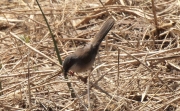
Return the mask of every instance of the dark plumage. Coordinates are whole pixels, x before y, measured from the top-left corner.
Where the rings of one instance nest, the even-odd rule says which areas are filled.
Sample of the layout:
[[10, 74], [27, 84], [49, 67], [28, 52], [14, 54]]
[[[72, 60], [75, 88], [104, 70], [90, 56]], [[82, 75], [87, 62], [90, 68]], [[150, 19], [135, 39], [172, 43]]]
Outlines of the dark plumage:
[[92, 41], [82, 48], [77, 49], [75, 52], [67, 56], [64, 61], [63, 66], [64, 71], [64, 75], [67, 76], [67, 72], [70, 70], [74, 71], [75, 72], [81, 72], [86, 70], [90, 68], [93, 64], [99, 48], [99, 44], [100, 45], [102, 41], [113, 26], [115, 22], [113, 18], [112, 20], [111, 18], [107, 20], [103, 25]]

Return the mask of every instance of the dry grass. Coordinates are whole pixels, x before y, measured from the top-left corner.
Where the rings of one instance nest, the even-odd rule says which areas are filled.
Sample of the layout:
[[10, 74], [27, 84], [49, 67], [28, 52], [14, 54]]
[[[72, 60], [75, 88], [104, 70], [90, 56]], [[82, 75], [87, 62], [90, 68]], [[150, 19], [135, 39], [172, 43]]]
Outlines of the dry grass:
[[[103, 2], [105, 6], [111, 14], [117, 20], [113, 28], [102, 43], [92, 71], [89, 71], [78, 74], [78, 76], [69, 76], [69, 81], [71, 81], [78, 98], [73, 100], [70, 96], [70, 92], [66, 84], [68, 81], [64, 80], [62, 72], [62, 67], [58, 62], [53, 43], [46, 25], [37, 5], [35, 1], [30, 2], [27, 4], [20, 0], [16, 1], [1, 0], [0, 13], [0, 103], [0, 110], [33, 110], [37, 111], [46, 110], [50, 111], [59, 110], [86, 110], [101, 111], [101, 110], [112, 111], [179, 111], [180, 102], [180, 45], [179, 47], [180, 23], [179, 10], [180, 4], [179, 0], [155, 0], [154, 2], [156, 9], [152, 6], [151, 0], [119, 0], [119, 2], [109, 1]], [[40, 4], [56, 37], [57, 44], [63, 61], [68, 54], [73, 52], [76, 48], [85, 44], [91, 40], [102, 24], [109, 16], [104, 8], [98, 0], [67, 0], [63, 1], [55, 0], [50, 4], [50, 0], [40, 0]], [[87, 84], [82, 81], [90, 72], [90, 94], [87, 93]], [[157, 17], [157, 19], [154, 18], [153, 9]], [[30, 77], [28, 81], [28, 73]], [[89, 94], [90, 99], [87, 98]]]

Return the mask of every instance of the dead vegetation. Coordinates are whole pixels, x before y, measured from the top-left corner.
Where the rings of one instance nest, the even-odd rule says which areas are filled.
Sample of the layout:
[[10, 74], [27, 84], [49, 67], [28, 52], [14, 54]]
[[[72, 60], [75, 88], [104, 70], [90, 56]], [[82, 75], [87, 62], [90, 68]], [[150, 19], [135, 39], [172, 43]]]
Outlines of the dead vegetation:
[[[179, 42], [180, 29], [179, 20], [180, 22], [179, 11], [180, 4], [179, 0], [154, 0], [154, 8], [152, 4], [153, 0], [116, 0], [103, 1], [104, 7], [96, 0], [67, 0], [63, 1], [59, 0], [39, 0], [40, 4], [45, 14], [53, 32], [56, 37], [56, 41], [63, 61], [68, 53], [72, 53], [78, 46], [79, 48], [91, 40], [99, 29], [104, 21], [110, 16], [109, 13], [117, 20], [113, 28], [102, 43], [92, 71], [89, 71], [74, 75], [69, 75], [69, 80], [65, 81], [62, 72], [62, 67], [58, 62], [53, 43], [46, 25], [35, 0], [27, 0], [24, 2], [20, 0], [1, 0], [0, 13], [0, 103], [0, 110], [31, 110], [38, 111], [45, 110], [49, 111], [60, 110], [86, 110], [99, 111], [103, 110], [110, 111], [179, 111], [180, 89], [179, 85], [180, 81], [180, 49]], [[78, 98], [72, 99], [66, 83], [69, 82], [70, 80]], [[90, 79], [89, 84], [85, 81], [90, 73]], [[90, 90], [88, 91], [88, 84]]]

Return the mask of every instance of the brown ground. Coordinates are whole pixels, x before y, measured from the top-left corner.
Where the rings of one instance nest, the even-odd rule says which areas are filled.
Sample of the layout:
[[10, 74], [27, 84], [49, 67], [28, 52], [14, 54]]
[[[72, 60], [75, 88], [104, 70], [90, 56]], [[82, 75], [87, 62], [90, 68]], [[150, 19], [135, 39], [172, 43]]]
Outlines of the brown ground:
[[[31, 0], [27, 3], [20, 0], [0, 0], [0, 7], [0, 96], [0, 110], [9, 111], [19, 110], [48, 111], [70, 110], [115, 111], [180, 111], [180, 56], [180, 27], [179, 23], [180, 19], [179, 14], [180, 2], [177, 0], [154, 0], [155, 8], [152, 4], [152, 0], [116, 0], [103, 1], [104, 6], [97, 0], [44, 0], [38, 0], [47, 18], [53, 33], [56, 37], [56, 41], [62, 60], [70, 53], [71, 53], [78, 47], [82, 46], [91, 40], [107, 18], [112, 16], [116, 19], [116, 23], [101, 45], [99, 53], [93, 66], [93, 70], [77, 74], [77, 76], [69, 75], [69, 79], [76, 93], [77, 98], [72, 99], [66, 81], [63, 76], [62, 71], [62, 66], [59, 64], [53, 42], [46, 24], [38, 6], [36, 1]], [[89, 84], [83, 82], [89, 73], [91, 74]], [[90, 87], [89, 94], [87, 91], [89, 85]]]

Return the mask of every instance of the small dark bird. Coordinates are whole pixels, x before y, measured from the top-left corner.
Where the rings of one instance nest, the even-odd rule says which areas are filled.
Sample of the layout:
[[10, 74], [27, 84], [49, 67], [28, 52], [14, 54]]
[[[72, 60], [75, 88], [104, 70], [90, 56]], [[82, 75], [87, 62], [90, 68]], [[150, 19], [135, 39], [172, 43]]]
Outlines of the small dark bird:
[[111, 29], [113, 26], [115, 22], [115, 20], [111, 18], [109, 18], [103, 25], [99, 31], [95, 36], [93, 40], [89, 43], [87, 44], [82, 48], [77, 49], [75, 52], [67, 56], [64, 61], [63, 66], [64, 71], [64, 75], [67, 76], [68, 71], [71, 70], [75, 72], [81, 72], [86, 70], [92, 67], [93, 64], [95, 60], [95, 58], [98, 52], [99, 46], [100, 45], [102, 41]]

